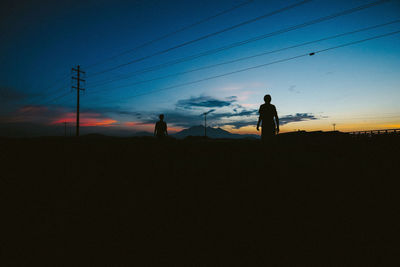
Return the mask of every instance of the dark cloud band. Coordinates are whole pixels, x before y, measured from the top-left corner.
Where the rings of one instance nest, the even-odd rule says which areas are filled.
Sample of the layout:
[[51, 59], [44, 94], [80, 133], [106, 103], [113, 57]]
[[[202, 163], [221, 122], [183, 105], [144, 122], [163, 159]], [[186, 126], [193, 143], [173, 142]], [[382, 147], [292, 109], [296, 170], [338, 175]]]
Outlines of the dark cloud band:
[[198, 97], [191, 97], [188, 99], [184, 99], [180, 100], [176, 103], [176, 107], [179, 108], [187, 109], [200, 108], [217, 108], [226, 107], [232, 105], [232, 103], [236, 102], [236, 97], [234, 96], [229, 97], [224, 100], [217, 99], [209, 96], [200, 96]]

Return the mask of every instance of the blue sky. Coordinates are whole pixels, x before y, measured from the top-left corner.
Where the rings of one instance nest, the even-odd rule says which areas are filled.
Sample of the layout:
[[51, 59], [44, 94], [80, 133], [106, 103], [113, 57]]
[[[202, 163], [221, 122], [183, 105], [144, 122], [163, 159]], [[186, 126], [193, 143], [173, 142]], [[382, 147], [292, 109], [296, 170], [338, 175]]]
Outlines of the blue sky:
[[[71, 91], [71, 68], [79, 64], [86, 73], [86, 91], [81, 96], [82, 122], [87, 131], [120, 134], [134, 131], [151, 130], [158, 114], [164, 113], [171, 130], [177, 130], [201, 123], [200, 113], [212, 109], [210, 124], [235, 132], [255, 132], [256, 112], [265, 94], [271, 94], [283, 123], [280, 130], [289, 131], [297, 129], [314, 130], [331, 130], [333, 122], [337, 124], [336, 128], [343, 131], [394, 128], [400, 127], [400, 82], [400, 34], [393, 35], [321, 53], [164, 91], [162, 89], [339, 45], [400, 30], [399, 22], [366, 31], [212, 68], [135, 85], [139, 81], [143, 81], [278, 49], [400, 19], [400, 1], [393, 0], [353, 13], [185, 62], [137, 75], [127, 75], [133, 72], [273, 32], [375, 1], [362, 1], [314, 0], [258, 21], [120, 68], [97, 75], [97, 73], [257, 17], [301, 1], [270, 1], [254, 0], [230, 12], [137, 50], [117, 56], [127, 50], [240, 4], [245, 1], [22, 1], [17, 4], [10, 1], [2, 1], [0, 32], [2, 37], [0, 61], [1, 121], [8, 129], [26, 124], [26, 129], [42, 127], [50, 134], [57, 134], [62, 121], [67, 121], [73, 126], [77, 94]], [[109, 81], [122, 75], [128, 78], [96, 86], [99, 81]], [[103, 62], [91, 67], [96, 62]]]

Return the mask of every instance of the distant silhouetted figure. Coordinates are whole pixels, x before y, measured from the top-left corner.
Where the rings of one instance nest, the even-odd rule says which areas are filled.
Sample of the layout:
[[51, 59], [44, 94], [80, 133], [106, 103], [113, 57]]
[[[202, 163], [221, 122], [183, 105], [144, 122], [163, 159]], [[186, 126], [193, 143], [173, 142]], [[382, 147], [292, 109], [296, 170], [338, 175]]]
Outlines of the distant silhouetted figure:
[[273, 135], [274, 137], [276, 133], [279, 133], [279, 120], [275, 106], [270, 103], [271, 101], [271, 96], [269, 95], [265, 95], [264, 98], [265, 103], [260, 106], [259, 113], [259, 119], [257, 125], [257, 131], [259, 131], [260, 122], [262, 127], [261, 134], [262, 140], [265, 141], [272, 139]]
[[164, 120], [164, 115], [162, 114], [160, 115], [159, 116], [160, 120], [156, 123], [154, 132], [154, 136], [159, 137], [157, 138], [162, 138], [168, 136], [167, 127], [166, 121], [165, 123]]

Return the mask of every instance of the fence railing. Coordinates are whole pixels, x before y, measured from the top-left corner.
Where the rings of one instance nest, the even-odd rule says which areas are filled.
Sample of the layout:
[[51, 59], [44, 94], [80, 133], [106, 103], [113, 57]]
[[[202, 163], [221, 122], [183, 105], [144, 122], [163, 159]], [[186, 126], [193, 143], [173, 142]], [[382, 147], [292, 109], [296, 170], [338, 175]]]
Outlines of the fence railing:
[[368, 135], [385, 134], [400, 134], [400, 128], [396, 129], [388, 129], [370, 130], [358, 131], [348, 132], [349, 134], [356, 135]]

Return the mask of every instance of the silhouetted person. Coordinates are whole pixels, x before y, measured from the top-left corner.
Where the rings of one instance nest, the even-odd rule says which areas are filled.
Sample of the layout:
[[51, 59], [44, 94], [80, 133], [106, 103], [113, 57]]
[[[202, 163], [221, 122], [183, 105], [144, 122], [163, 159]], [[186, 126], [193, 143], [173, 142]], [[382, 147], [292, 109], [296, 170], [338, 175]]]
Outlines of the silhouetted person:
[[160, 120], [156, 123], [154, 132], [154, 136], [159, 137], [157, 138], [162, 138], [168, 136], [167, 127], [166, 121], [165, 123], [164, 120], [164, 115], [162, 114], [160, 115], [159, 116]]
[[279, 131], [279, 120], [275, 106], [270, 103], [271, 101], [271, 96], [269, 95], [265, 95], [264, 98], [265, 103], [260, 106], [259, 113], [259, 119], [257, 125], [257, 131], [259, 131], [260, 122], [262, 127], [261, 134], [262, 140], [265, 141], [272, 139], [275, 134], [280, 132]]

